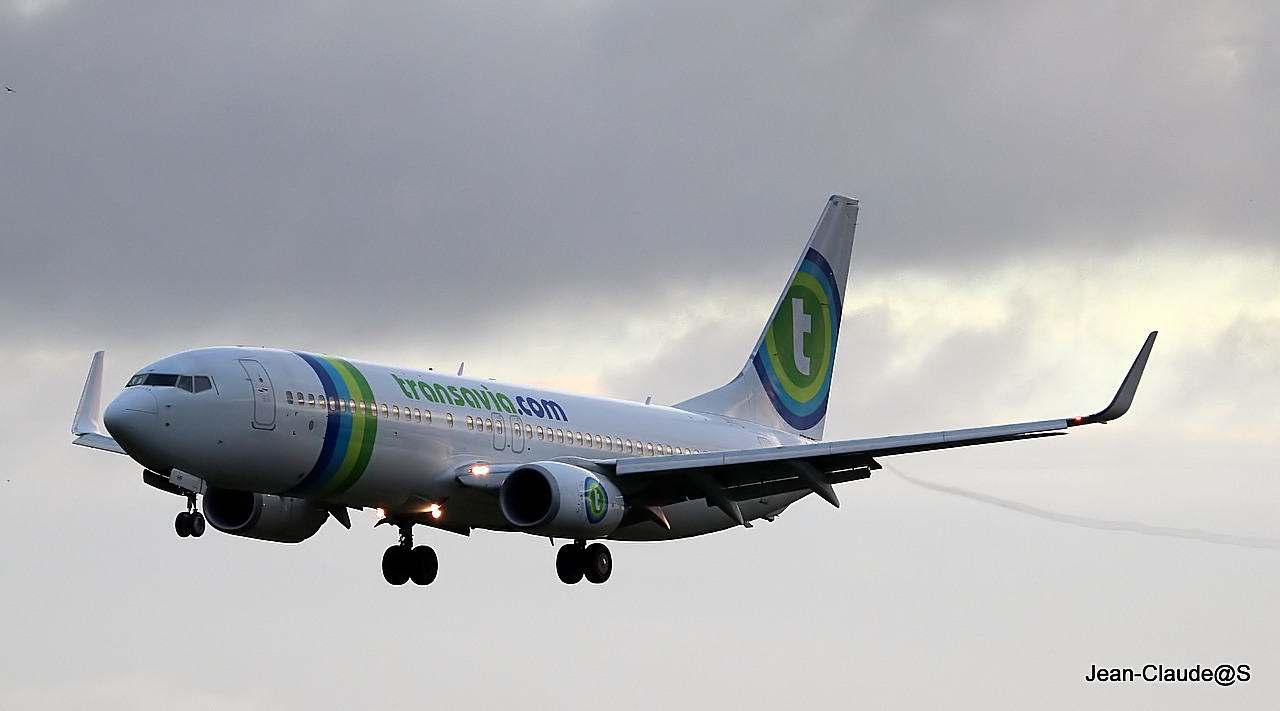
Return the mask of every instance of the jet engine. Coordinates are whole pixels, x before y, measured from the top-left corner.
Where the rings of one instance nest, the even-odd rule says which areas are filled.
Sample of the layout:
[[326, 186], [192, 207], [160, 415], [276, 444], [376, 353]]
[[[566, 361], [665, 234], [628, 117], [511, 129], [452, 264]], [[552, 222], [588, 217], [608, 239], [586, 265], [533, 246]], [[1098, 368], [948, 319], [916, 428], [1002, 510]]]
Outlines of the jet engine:
[[205, 493], [203, 501], [204, 515], [210, 525], [222, 532], [256, 539], [286, 543], [298, 543], [314, 535], [329, 516], [327, 511], [304, 499], [252, 492], [212, 488]]
[[622, 494], [610, 480], [581, 467], [554, 461], [543, 461], [524, 465], [511, 472], [504, 481], [499, 492], [499, 505], [503, 516], [514, 526], [533, 534], [570, 538], [597, 538], [607, 536], [618, 527], [626, 509]]

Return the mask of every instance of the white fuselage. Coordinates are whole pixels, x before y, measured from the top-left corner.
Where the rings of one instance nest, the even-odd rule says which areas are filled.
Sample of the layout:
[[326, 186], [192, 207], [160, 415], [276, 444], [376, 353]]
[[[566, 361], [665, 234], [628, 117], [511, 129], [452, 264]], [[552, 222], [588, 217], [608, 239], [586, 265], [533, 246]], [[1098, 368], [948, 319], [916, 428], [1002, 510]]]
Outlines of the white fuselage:
[[[106, 410], [113, 435], [143, 465], [155, 471], [181, 470], [214, 487], [294, 496], [330, 506], [371, 507], [412, 515], [439, 506], [439, 527], [512, 530], [486, 493], [462, 486], [456, 478], [476, 464], [504, 465], [576, 457], [597, 460], [796, 444], [807, 440], [746, 422], [659, 406], [538, 389], [506, 383], [276, 349], [219, 347], [184, 351], [145, 367]], [[611, 538], [666, 539], [702, 534], [735, 525], [726, 514], [701, 499], [663, 507], [671, 529], [651, 523], [623, 527]], [[743, 504], [748, 519], [774, 514], [803, 495], [789, 493]], [[212, 387], [199, 391], [201, 381], [169, 379], [206, 376]]]

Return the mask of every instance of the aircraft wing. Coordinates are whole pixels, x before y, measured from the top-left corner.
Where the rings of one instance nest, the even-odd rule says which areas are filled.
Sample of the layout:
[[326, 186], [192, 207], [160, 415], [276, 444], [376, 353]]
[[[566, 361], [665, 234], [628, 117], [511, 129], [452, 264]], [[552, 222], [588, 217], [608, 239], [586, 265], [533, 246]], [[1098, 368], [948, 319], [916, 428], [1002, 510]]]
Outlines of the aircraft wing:
[[741, 524], [745, 524], [736, 502], [773, 494], [810, 490], [836, 506], [840, 505], [831, 485], [869, 477], [871, 471], [880, 468], [876, 457], [1060, 435], [1073, 426], [1108, 422], [1124, 415], [1130, 407], [1157, 334], [1151, 332], [1111, 403], [1104, 409], [1089, 416], [886, 437], [658, 457], [639, 457], [598, 463], [612, 467], [614, 482], [628, 494], [628, 499], [654, 506], [705, 497]]

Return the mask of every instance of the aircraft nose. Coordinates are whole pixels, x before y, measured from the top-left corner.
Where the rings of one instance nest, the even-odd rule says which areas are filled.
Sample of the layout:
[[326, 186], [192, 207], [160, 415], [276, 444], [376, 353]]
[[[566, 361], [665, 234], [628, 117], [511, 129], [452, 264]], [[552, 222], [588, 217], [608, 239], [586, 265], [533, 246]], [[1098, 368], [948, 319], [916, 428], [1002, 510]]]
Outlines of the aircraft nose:
[[128, 453], [134, 454], [146, 450], [146, 442], [154, 433], [157, 427], [157, 401], [151, 392], [140, 388], [126, 388], [108, 405], [103, 413], [103, 423], [110, 434]]

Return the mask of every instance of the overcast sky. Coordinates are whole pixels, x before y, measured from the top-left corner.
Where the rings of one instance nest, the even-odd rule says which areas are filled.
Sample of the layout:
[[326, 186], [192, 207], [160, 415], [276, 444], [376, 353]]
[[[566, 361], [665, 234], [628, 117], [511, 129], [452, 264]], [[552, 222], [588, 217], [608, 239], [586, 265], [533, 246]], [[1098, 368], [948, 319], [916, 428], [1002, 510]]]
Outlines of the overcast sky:
[[[1280, 549], [1280, 349], [1280, 10], [1268, 3], [617, 3], [221, 3], [0, 0], [0, 131], [0, 375], [9, 405], [0, 416], [0, 447], [10, 462], [0, 489], [0, 707], [26, 709], [603, 707], [1270, 707], [1280, 694]], [[360, 513], [351, 532], [332, 525], [297, 547], [211, 534], [195, 542], [171, 533], [182, 500], [144, 486], [130, 459], [72, 447], [67, 431], [93, 350], [107, 350], [107, 397], [144, 364], [181, 349], [225, 343], [280, 346], [449, 370], [465, 359], [469, 374], [669, 404], [720, 385], [738, 371], [830, 193], [862, 200], [826, 437], [836, 439], [1086, 414], [1106, 405], [1148, 330], [1162, 331], [1133, 411], [1123, 420], [1055, 439], [895, 458], [887, 464], [911, 478], [975, 492], [982, 501], [916, 485], [890, 471], [840, 488], [841, 510], [810, 496], [770, 524], [672, 544], [614, 544], [615, 576], [605, 587], [561, 585], [546, 540], [479, 532], [470, 538], [425, 534], [441, 555], [441, 577], [431, 588], [390, 588], [377, 563], [394, 534]], [[1254, 678], [1234, 686], [1084, 683], [1091, 666], [1250, 664]]]

